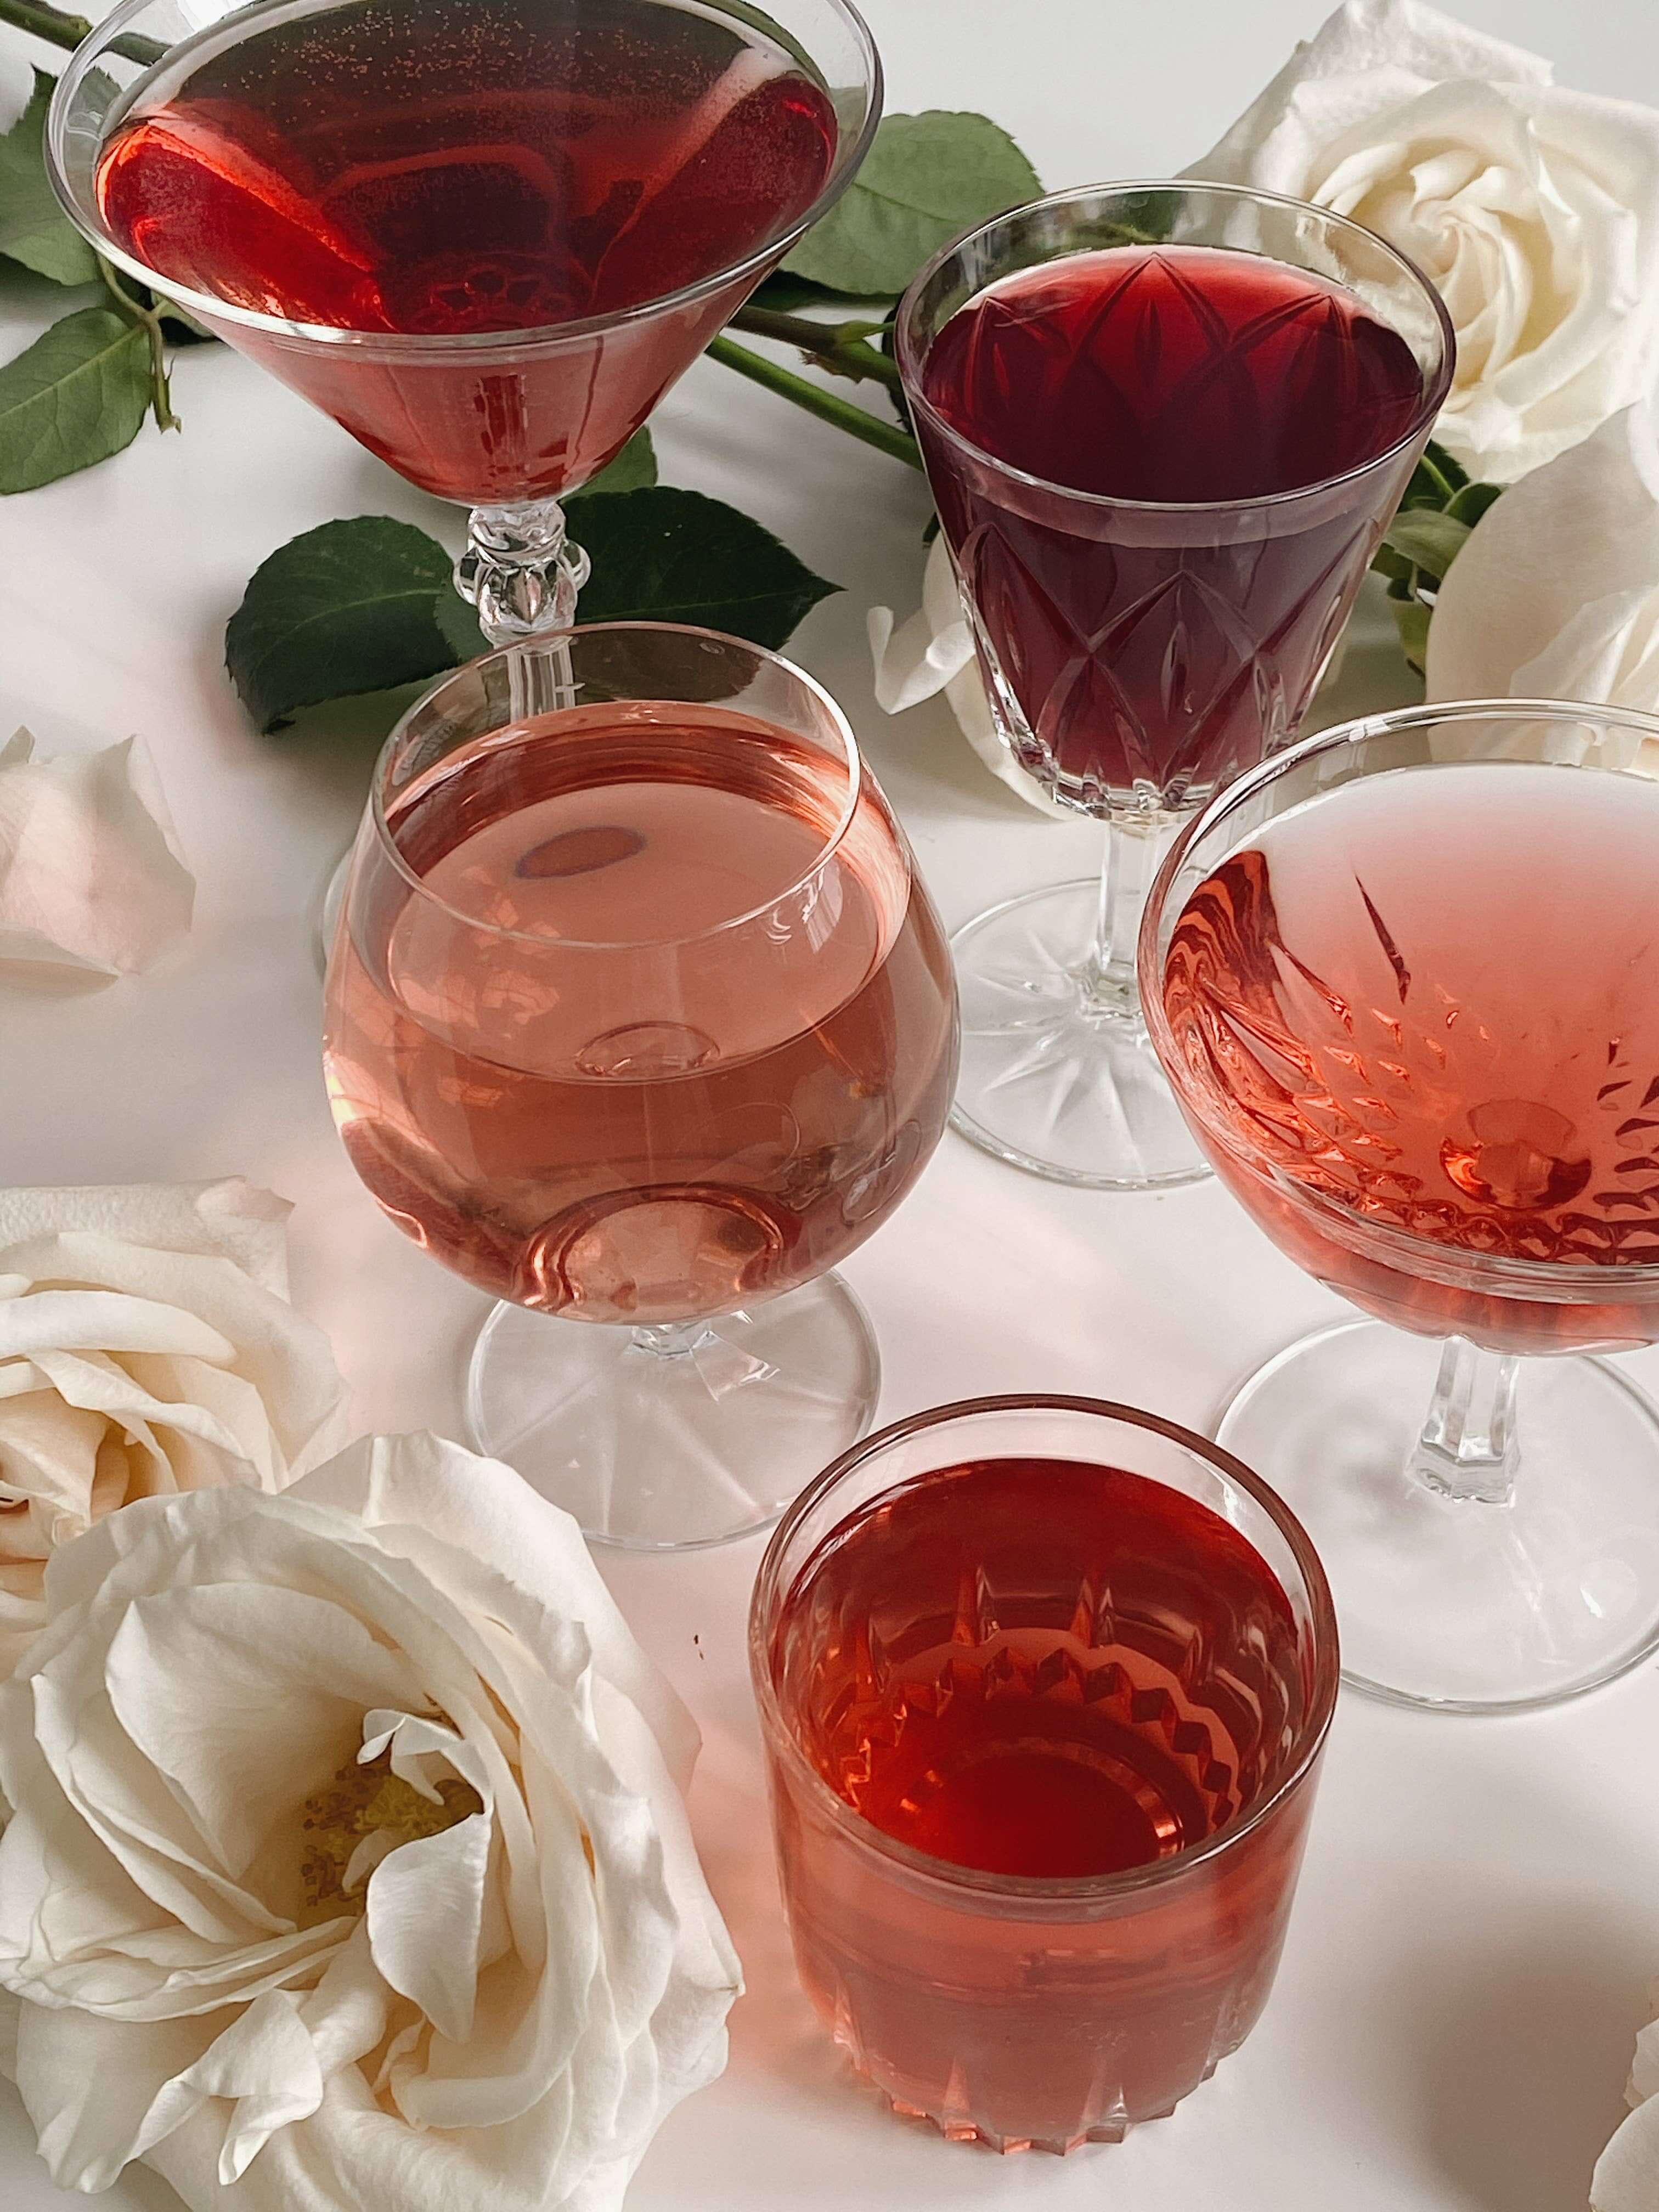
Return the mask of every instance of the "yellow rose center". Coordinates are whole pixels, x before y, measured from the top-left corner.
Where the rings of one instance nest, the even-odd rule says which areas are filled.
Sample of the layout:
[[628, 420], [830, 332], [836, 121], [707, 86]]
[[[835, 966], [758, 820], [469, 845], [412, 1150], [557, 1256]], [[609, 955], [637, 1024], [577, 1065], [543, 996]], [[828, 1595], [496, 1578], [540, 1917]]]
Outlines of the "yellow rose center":
[[366, 1881], [348, 1892], [344, 1880], [352, 1858], [366, 1838], [378, 1835], [388, 1838], [392, 1848], [443, 1832], [484, 1808], [476, 1790], [457, 1777], [437, 1781], [438, 1802], [433, 1802], [392, 1771], [390, 1746], [368, 1763], [351, 1761], [303, 1802], [301, 1825], [305, 1838], [301, 1856], [302, 1924], [309, 1926], [325, 1919], [362, 1913], [366, 1905]]

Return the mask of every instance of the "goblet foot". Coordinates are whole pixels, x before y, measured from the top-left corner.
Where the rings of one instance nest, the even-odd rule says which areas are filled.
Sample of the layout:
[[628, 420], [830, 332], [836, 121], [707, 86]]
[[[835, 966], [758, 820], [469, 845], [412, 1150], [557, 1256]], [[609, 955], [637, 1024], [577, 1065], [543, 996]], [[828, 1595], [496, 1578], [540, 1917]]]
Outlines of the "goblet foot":
[[879, 1357], [867, 1317], [846, 1285], [833, 1273], [750, 1310], [678, 1327], [635, 1329], [571, 1322], [507, 1303], [496, 1304], [483, 1328], [468, 1370], [468, 1439], [477, 1450], [511, 1464], [537, 1492], [574, 1515], [590, 1540], [630, 1548], [670, 1552], [730, 1541], [766, 1528], [811, 1478], [868, 1431], [879, 1389]]
[[1522, 1363], [1517, 1414], [1523, 1459], [1512, 1495], [1502, 1504], [1446, 1497], [1407, 1470], [1440, 1364], [1442, 1344], [1366, 1321], [1331, 1325], [1286, 1348], [1255, 1373], [1224, 1411], [1216, 1438], [1265, 1478], [1304, 1522], [1326, 1567], [1335, 1600], [1346, 1683], [1392, 1702], [1473, 1713], [1545, 1707], [1613, 1680], [1659, 1648], [1659, 1412], [1608, 1362], [1585, 1357], [1544, 1357]]
[[993, 908], [962, 928], [952, 939], [962, 1008], [962, 1060], [952, 1125], [980, 1147], [1038, 1176], [1073, 1186], [1126, 1191], [1165, 1188], [1200, 1180], [1210, 1172], [1187, 1128], [1133, 1001], [1121, 1012], [1103, 1013], [1085, 983], [1085, 968], [1099, 913], [1100, 884], [1088, 879], [1038, 890]]

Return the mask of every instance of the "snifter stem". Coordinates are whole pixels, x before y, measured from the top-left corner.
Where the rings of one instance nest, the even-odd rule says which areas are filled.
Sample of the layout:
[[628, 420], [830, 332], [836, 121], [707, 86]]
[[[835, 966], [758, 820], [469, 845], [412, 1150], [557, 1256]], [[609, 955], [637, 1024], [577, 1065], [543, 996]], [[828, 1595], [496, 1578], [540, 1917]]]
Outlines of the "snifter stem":
[[1520, 1457], [1515, 1420], [1515, 1401], [1519, 1361], [1515, 1355], [1497, 1353], [1455, 1335], [1445, 1343], [1433, 1399], [1408, 1464], [1409, 1472], [1429, 1487], [1450, 1498], [1491, 1504], [1507, 1504], [1512, 1497]]
[[1162, 813], [1151, 810], [1115, 809], [1108, 818], [1095, 937], [1079, 976], [1088, 1016], [1104, 1021], [1139, 1022], [1140, 1007], [1135, 970], [1137, 944], [1146, 901], [1176, 823]]

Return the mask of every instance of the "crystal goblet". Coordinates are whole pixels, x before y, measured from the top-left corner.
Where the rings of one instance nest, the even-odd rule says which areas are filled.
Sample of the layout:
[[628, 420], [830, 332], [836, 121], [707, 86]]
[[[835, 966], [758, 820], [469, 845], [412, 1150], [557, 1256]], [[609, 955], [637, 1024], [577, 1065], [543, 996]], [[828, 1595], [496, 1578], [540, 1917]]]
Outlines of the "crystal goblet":
[[955, 1123], [975, 1143], [1031, 1171], [1072, 1184], [1132, 1190], [1183, 1182], [1206, 1171], [1157, 1066], [1136, 995], [1133, 946], [1147, 888], [1178, 820], [1295, 732], [1450, 383], [1455, 344], [1444, 309], [1429, 281], [1389, 244], [1337, 214], [1264, 193], [1188, 181], [1097, 185], [1061, 193], [998, 217], [940, 252], [918, 276], [898, 311], [896, 354], [999, 732], [1018, 761], [1061, 804], [1108, 825], [1103, 878], [1040, 890], [978, 916], [953, 940], [963, 999], [964, 1053]]

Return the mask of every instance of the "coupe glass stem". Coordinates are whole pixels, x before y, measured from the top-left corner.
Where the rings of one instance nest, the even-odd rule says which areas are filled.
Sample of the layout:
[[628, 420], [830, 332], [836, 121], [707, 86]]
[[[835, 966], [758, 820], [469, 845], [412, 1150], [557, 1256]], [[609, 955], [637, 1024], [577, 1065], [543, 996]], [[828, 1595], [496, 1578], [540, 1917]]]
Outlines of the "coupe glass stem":
[[1445, 1343], [1434, 1395], [1422, 1431], [1407, 1464], [1409, 1474], [1447, 1498], [1492, 1504], [1510, 1503], [1521, 1460], [1514, 1413], [1519, 1358], [1487, 1350], [1455, 1335]]
[[1094, 939], [1079, 976], [1087, 1016], [1098, 1021], [1138, 1024], [1141, 1015], [1135, 970], [1137, 945], [1146, 904], [1175, 824], [1155, 808], [1115, 808], [1108, 817]]

